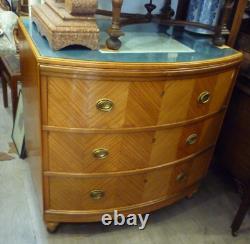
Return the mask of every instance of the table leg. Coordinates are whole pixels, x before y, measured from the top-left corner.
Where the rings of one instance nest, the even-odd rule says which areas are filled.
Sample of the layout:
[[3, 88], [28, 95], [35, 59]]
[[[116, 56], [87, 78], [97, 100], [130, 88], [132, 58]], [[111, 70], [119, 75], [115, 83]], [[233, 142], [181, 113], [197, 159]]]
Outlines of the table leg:
[[3, 99], [4, 107], [7, 108], [8, 106], [8, 95], [7, 86], [7, 82], [4, 78], [4, 77], [1, 78], [2, 84], [3, 95]]
[[220, 14], [217, 26], [215, 28], [215, 34], [213, 40], [214, 45], [219, 46], [221, 46], [225, 44], [225, 39], [222, 34], [223, 29], [226, 29], [226, 25], [228, 20], [231, 9], [231, 0], [225, 0], [224, 6], [223, 7], [220, 11]]
[[110, 37], [107, 39], [106, 44], [108, 48], [114, 50], [118, 50], [121, 46], [122, 43], [121, 42], [119, 39], [119, 37], [123, 36], [125, 34], [121, 31], [120, 24], [120, 19], [121, 9], [123, 4], [123, 0], [112, 0], [112, 5], [113, 11], [112, 9], [113, 14], [112, 21], [112, 26], [108, 29], [108, 33]]
[[161, 10], [161, 18], [164, 20], [169, 20], [173, 17], [175, 13], [171, 6], [172, 1], [170, 0], [165, 0], [164, 3], [164, 4]]
[[13, 121], [15, 118], [17, 108], [18, 100], [17, 82], [14, 78], [11, 82], [11, 93], [12, 105], [13, 117]]
[[239, 209], [235, 217], [231, 226], [233, 236], [237, 236], [237, 232], [239, 229], [250, 207], [250, 190], [249, 186], [250, 186], [249, 184], [245, 190], [242, 201], [240, 205]]

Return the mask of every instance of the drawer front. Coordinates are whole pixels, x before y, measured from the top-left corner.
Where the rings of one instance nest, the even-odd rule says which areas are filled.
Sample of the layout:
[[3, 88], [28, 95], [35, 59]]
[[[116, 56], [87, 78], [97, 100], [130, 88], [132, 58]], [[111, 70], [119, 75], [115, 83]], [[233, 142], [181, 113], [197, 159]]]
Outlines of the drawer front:
[[210, 159], [211, 151], [207, 151], [207, 152], [197, 157], [182, 164], [164, 168], [160, 170], [151, 171], [146, 173], [123, 176], [113, 176], [87, 177], [83, 178], [63, 177], [58, 177], [50, 176], [48, 181], [49, 183], [49, 209], [60, 210], [94, 210], [114, 208], [124, 207], [143, 203], [169, 196], [177, 193], [183, 190], [188, 186], [194, 184], [204, 176], [208, 167]]
[[196, 76], [195, 78], [163, 81], [124, 81], [120, 82], [116, 81], [87, 81], [76, 79], [72, 79], [52, 77], [43, 78], [42, 95], [44, 109], [43, 110], [43, 124], [52, 126], [82, 128], [118, 128], [139, 127], [166, 124], [189, 120], [201, 116], [218, 111], [225, 103], [229, 89], [231, 87], [234, 69], [220, 74], [201, 76]]
[[158, 120], [158, 124], [172, 123], [180, 121], [190, 120], [194, 118], [203, 116], [207, 114], [213, 113], [220, 110], [224, 106], [226, 105], [230, 89], [232, 86], [235, 70], [231, 70], [226, 72], [214, 75], [203, 76], [197, 77], [193, 79], [173, 81], [166, 83], [165, 90], [165, 94], [163, 98], [162, 104], [162, 108]]
[[80, 172], [84, 173], [99, 172], [109, 172], [130, 170], [139, 169], [172, 162], [207, 148], [215, 143], [221, 125], [223, 114], [218, 115], [204, 121], [181, 127], [149, 132], [132, 133], [124, 134], [81, 134], [53, 132], [44, 133], [48, 148], [47, 152], [48, 168], [45, 170], [59, 172]]

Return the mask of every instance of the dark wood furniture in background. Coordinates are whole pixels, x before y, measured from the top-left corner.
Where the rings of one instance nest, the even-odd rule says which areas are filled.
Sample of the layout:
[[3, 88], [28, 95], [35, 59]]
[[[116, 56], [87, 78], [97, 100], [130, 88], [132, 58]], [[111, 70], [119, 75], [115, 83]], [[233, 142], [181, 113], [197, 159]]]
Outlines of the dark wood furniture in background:
[[237, 43], [236, 47], [243, 52], [244, 58], [237, 84], [232, 97], [219, 141], [216, 152], [217, 161], [235, 178], [243, 194], [241, 204], [232, 224], [232, 234], [235, 236], [240, 227], [245, 216], [250, 206], [250, 44], [250, 19], [244, 19], [241, 28], [241, 32], [238, 37]]
[[246, 214], [250, 207], [250, 183], [249, 181], [245, 183], [244, 195], [242, 197], [242, 201], [239, 208], [237, 213], [235, 217], [231, 226], [232, 230], [232, 234], [233, 236], [237, 236], [237, 233], [244, 219]]
[[[225, 11], [226, 9], [226, 17], [223, 21], [221, 18], [221, 33], [224, 34], [228, 35], [227, 42], [225, 43], [231, 47], [234, 47], [239, 31], [241, 24], [244, 12], [248, 2], [248, 0], [230, 0], [226, 2], [224, 10]], [[182, 20], [186, 20], [187, 15], [187, 11], [190, 0], [179, 0], [179, 2], [176, 14], [176, 19]]]
[[17, 82], [21, 79], [20, 68], [20, 63], [19, 56], [17, 55], [10, 55], [6, 56], [0, 57], [0, 74], [2, 83], [3, 93], [3, 97], [4, 107], [8, 107], [8, 97], [7, 86], [8, 84], [11, 90], [11, 94], [13, 113], [13, 118], [15, 118], [15, 116], [17, 105], [18, 99]]
[[29, 1], [27, 0], [19, 0], [18, 3], [17, 10], [17, 14], [20, 16], [28, 16], [29, 14]]
[[[148, 13], [144, 14], [138, 14], [122, 13], [121, 11], [123, 3], [123, 0], [112, 0], [113, 12], [101, 10], [96, 11], [99, 14], [106, 15], [110, 16], [111, 14], [113, 19], [111, 27], [108, 30], [109, 37], [107, 40], [107, 47], [114, 50], [118, 50], [121, 46], [121, 42], [119, 38], [124, 35], [121, 29], [122, 26], [130, 24], [139, 23], [145, 23], [153, 21], [159, 22], [165, 25], [183, 25], [181, 26], [190, 25], [195, 26], [213, 31], [214, 32], [213, 43], [218, 46], [221, 46], [226, 43], [225, 37], [223, 36], [224, 34], [229, 35], [227, 43], [232, 47], [233, 47], [238, 33], [244, 11], [246, 7], [248, 0], [226, 0], [220, 12], [218, 23], [215, 27], [210, 25], [203, 24], [196, 22], [188, 22], [186, 18], [188, 7], [190, 0], [178, 0], [177, 13], [173, 20], [175, 13], [171, 6], [171, 0], [166, 0], [160, 14], [153, 14], [154, 9], [156, 9], [156, 5], [154, 5], [152, 0], [148, 1], [150, 2], [144, 5]], [[232, 23], [230, 27], [230, 32], [228, 29], [228, 24], [231, 14], [235, 12]]]
[[232, 47], [234, 46], [239, 32], [242, 21], [243, 16], [248, 2], [250, 2], [247, 0], [237, 0], [235, 5], [233, 9], [234, 15], [232, 19], [231, 28], [230, 34], [227, 41], [227, 44]]
[[8, 96], [7, 85], [9, 85], [11, 92], [12, 107], [13, 119], [15, 119], [15, 116], [17, 107], [18, 99], [18, 95], [17, 82], [21, 80], [20, 65], [19, 48], [18, 31], [18, 27], [16, 26], [13, 31], [13, 36], [15, 41], [16, 49], [16, 54], [12, 54], [1, 56], [0, 54], [0, 81], [2, 82], [3, 94], [3, 98], [4, 108], [8, 107]]
[[241, 182], [243, 193], [243, 198], [238, 212], [232, 225], [232, 232], [234, 236], [239, 229], [242, 222], [250, 206], [250, 136], [250, 80], [241, 77], [237, 84], [233, 94], [225, 120], [220, 138], [217, 146], [216, 155], [217, 161], [232, 174], [234, 178]]

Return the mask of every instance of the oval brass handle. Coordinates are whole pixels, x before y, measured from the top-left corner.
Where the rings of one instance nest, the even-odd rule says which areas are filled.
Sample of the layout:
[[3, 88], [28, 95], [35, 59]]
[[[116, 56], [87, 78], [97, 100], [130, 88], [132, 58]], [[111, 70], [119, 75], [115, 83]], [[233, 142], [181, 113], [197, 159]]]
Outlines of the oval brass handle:
[[104, 98], [102, 99], [101, 99], [96, 102], [96, 106], [98, 110], [105, 112], [110, 112], [113, 108], [114, 104], [113, 104], [112, 100]]
[[187, 138], [186, 142], [188, 145], [192, 145], [196, 143], [198, 139], [198, 135], [197, 134], [193, 134], [191, 135]]
[[101, 190], [94, 190], [90, 192], [90, 197], [95, 200], [98, 200], [104, 197], [105, 196], [105, 192]]
[[198, 98], [198, 102], [201, 104], [205, 104], [209, 102], [211, 98], [211, 96], [210, 92], [206, 91], [205, 91], [201, 93]]
[[101, 148], [93, 150], [93, 156], [98, 159], [104, 159], [109, 155], [109, 151], [108, 150], [103, 148]]
[[176, 181], [181, 182], [182, 182], [187, 179], [188, 175], [186, 174], [188, 173], [182, 172], [178, 175], [177, 174]]

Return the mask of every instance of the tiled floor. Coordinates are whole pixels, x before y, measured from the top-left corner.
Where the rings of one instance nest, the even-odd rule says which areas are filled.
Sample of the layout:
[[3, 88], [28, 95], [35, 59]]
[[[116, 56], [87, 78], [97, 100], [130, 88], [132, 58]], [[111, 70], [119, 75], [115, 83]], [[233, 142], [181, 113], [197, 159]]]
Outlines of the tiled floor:
[[[240, 200], [238, 195], [234, 192], [234, 188], [218, 174], [211, 172], [202, 184], [199, 192], [191, 199], [185, 199], [173, 205], [151, 214], [149, 220], [148, 224], [145, 230], [139, 231], [137, 227], [105, 227], [99, 223], [74, 225], [70, 224], [66, 224], [61, 226], [56, 234], [48, 234], [45, 229], [39, 212], [35, 193], [31, 183], [31, 178], [27, 162], [19, 159], [15, 155], [15, 159], [10, 161], [0, 161], [0, 244], [35, 244], [39, 243], [44, 244], [72, 244], [85, 243], [100, 244], [113, 243], [126, 244], [124, 243], [134, 244], [138, 243], [149, 244], [153, 243], [158, 244], [164, 243], [173, 244], [229, 244], [233, 243], [250, 244], [250, 219], [249, 214], [245, 220], [238, 237], [232, 238], [230, 231], [230, 225], [238, 206]], [[0, 151], [8, 152], [8, 144], [11, 140], [10, 136], [12, 127], [11, 113], [10, 109], [4, 109], [2, 103], [2, 92], [0, 88]]]

